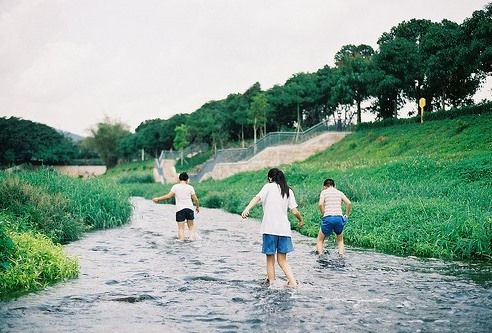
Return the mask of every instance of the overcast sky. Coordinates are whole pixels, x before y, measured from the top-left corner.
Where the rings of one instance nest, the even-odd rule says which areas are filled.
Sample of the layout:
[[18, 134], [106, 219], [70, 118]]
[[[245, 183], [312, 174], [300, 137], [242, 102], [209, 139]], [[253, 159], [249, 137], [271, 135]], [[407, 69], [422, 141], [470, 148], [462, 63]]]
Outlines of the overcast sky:
[[438, 22], [445, 18], [459, 23], [492, 0], [186, 0], [0, 0], [0, 116], [13, 116], [38, 122], [83, 136], [106, 116], [129, 125], [132, 131], [143, 121], [156, 118], [167, 119], [176, 113], [191, 113], [210, 100], [221, 100], [231, 93], [242, 93], [257, 81], [265, 91], [276, 84], [282, 84], [295, 73], [316, 71], [326, 65], [332, 66], [335, 53], [345, 44], [368, 44], [376, 48], [378, 38], [402, 21], [414, 18], [423, 18]]

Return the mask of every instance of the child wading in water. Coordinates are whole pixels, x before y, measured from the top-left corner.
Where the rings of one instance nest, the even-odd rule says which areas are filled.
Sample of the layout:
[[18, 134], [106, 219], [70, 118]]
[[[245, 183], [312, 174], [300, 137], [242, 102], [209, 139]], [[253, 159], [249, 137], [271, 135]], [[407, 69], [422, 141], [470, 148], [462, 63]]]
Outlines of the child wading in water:
[[[344, 193], [335, 188], [335, 182], [331, 179], [326, 179], [323, 185], [323, 189], [320, 194], [318, 206], [322, 216], [321, 226], [317, 238], [316, 252], [319, 254], [323, 254], [324, 250], [323, 246], [325, 238], [330, 236], [333, 230], [337, 238], [338, 252], [340, 257], [344, 257], [345, 251], [343, 237], [343, 230], [350, 214], [352, 204], [351, 203]], [[343, 215], [341, 206], [342, 200], [345, 204], [345, 215]]]
[[267, 277], [270, 284], [274, 283], [276, 279], [275, 270], [275, 253], [278, 264], [288, 279], [287, 287], [297, 287], [297, 283], [287, 260], [287, 253], [294, 251], [291, 235], [291, 227], [288, 218], [288, 210], [290, 210], [298, 220], [299, 227], [302, 227], [304, 223], [300, 213], [297, 209], [297, 205], [293, 191], [289, 188], [283, 172], [277, 168], [273, 168], [267, 173], [268, 183], [264, 185], [260, 191], [250, 202], [241, 214], [242, 218], [248, 217], [250, 209], [260, 202], [263, 204], [263, 218], [260, 227], [263, 239], [262, 252], [266, 255]]
[[176, 221], [178, 224], [178, 240], [184, 240], [185, 221], [186, 222], [190, 233], [190, 240], [196, 240], [197, 238], [194, 222], [193, 201], [195, 205], [196, 213], [199, 213], [199, 201], [192, 186], [188, 184], [189, 177], [185, 171], [179, 175], [179, 182], [171, 187], [169, 194], [159, 197], [155, 197], [151, 200], [155, 203], [175, 197], [176, 209]]

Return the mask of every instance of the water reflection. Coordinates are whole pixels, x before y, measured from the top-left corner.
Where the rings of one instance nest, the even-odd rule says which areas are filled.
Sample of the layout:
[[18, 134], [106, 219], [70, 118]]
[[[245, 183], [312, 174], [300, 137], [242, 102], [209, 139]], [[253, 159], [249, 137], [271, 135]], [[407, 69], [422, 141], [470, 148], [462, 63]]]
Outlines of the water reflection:
[[271, 287], [265, 287], [265, 258], [260, 252], [261, 247], [258, 222], [217, 210], [203, 209], [197, 217], [197, 224], [202, 240], [194, 242], [175, 240], [174, 205], [156, 205], [147, 200], [135, 199], [136, 210], [131, 224], [120, 228], [94, 233], [66, 247], [67, 251], [80, 258], [82, 272], [79, 278], [0, 305], [0, 332], [136, 332], [341, 332], [488, 332], [492, 331], [491, 266], [396, 257], [349, 248], [345, 259], [336, 258], [334, 247], [332, 253], [319, 257], [313, 253], [315, 240], [296, 234], [294, 238], [296, 250], [288, 259], [301, 286], [297, 289], [283, 288], [284, 280]]

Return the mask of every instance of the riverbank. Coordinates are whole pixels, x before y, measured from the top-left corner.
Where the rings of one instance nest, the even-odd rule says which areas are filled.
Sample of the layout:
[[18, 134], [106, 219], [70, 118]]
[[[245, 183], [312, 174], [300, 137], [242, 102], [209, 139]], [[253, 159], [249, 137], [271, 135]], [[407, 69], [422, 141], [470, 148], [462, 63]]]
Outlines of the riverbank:
[[[471, 260], [488, 261], [492, 259], [492, 132], [492, 111], [478, 115], [464, 115], [451, 119], [361, 129], [346, 137], [323, 152], [303, 162], [280, 166], [296, 195], [300, 210], [304, 217], [305, 225], [299, 232], [310, 237], [316, 237], [320, 219], [317, 203], [324, 179], [331, 178], [335, 180], [337, 188], [345, 193], [353, 203], [352, 213], [346, 230], [345, 239], [347, 244], [396, 255], [440, 258], [450, 260]], [[238, 174], [221, 181], [208, 180], [194, 185], [202, 204], [208, 207], [221, 208], [233, 213], [240, 213], [265, 182], [268, 169]], [[250, 212], [255, 217], [261, 217], [261, 207]], [[294, 219], [291, 226], [297, 229]]]
[[60, 175], [51, 169], [41, 169], [37, 171], [18, 171], [11, 173], [0, 173], [0, 242], [0, 299], [38, 290], [57, 282], [77, 276], [79, 266], [62, 252], [61, 245], [78, 239], [90, 231], [115, 227], [128, 222], [131, 214], [131, 206], [126, 193], [122, 193], [114, 184], [104, 183], [96, 179], [86, 180]]

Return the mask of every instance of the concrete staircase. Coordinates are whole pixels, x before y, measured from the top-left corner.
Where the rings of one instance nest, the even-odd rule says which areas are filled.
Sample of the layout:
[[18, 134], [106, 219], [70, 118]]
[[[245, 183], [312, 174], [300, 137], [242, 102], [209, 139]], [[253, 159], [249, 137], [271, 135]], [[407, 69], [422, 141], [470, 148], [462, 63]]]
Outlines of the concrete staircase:
[[[190, 180], [195, 183], [207, 179], [224, 179], [237, 173], [251, 171], [280, 166], [303, 160], [326, 149], [335, 143], [341, 140], [352, 132], [330, 130], [325, 122], [320, 122], [304, 132], [298, 134], [290, 132], [275, 132], [269, 133], [257, 142], [258, 153], [254, 154], [253, 145], [247, 148], [227, 149], [218, 151], [214, 158], [207, 161], [196, 175], [190, 174]], [[154, 178], [156, 182], [167, 183], [174, 183], [178, 181], [178, 175], [175, 167], [177, 152], [163, 151], [157, 160], [154, 170]]]
[[[226, 162], [214, 163], [206, 165], [198, 177], [191, 175], [192, 181], [197, 182], [207, 179], [211, 179], [220, 180], [241, 172], [260, 170], [266, 168], [277, 167], [295, 162], [304, 160], [311, 156], [324, 150], [342, 139], [352, 132], [322, 132], [322, 133], [310, 139], [298, 144], [286, 144], [267, 147], [249, 159], [237, 162]], [[157, 182], [168, 183], [173, 183], [177, 182], [178, 178], [175, 167], [176, 159], [161, 159], [154, 170], [154, 177]]]
[[299, 144], [291, 144], [275, 146], [266, 148], [254, 156], [249, 160], [231, 163], [217, 163], [212, 170], [201, 177], [200, 181], [211, 178], [217, 180], [226, 178], [238, 173], [242, 172], [260, 170], [266, 168], [277, 167], [295, 162], [304, 160], [311, 156], [324, 150], [342, 139], [352, 132], [325, 132], [311, 139]]

